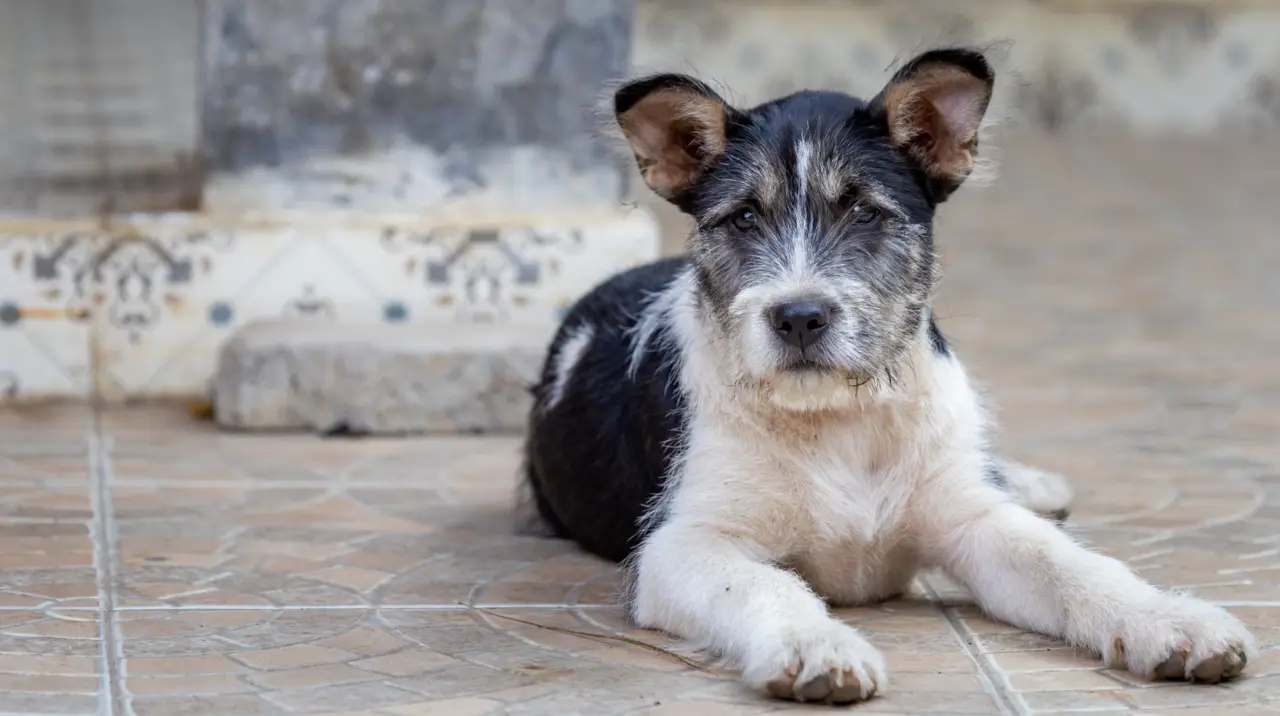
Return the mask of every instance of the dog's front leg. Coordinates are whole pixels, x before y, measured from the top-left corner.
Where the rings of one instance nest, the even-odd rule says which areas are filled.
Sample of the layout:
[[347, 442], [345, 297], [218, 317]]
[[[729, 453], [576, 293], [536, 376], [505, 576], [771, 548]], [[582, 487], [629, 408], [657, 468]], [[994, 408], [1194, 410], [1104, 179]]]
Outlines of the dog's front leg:
[[830, 617], [825, 605], [797, 575], [773, 565], [767, 551], [703, 525], [669, 521], [650, 535], [637, 554], [632, 610], [639, 625], [665, 631], [718, 654], [732, 666], [742, 669], [742, 681], [754, 688], [766, 688], [775, 696], [803, 701], [850, 703], [868, 698], [888, 684], [883, 657], [857, 630]]
[[1150, 679], [1181, 679], [1213, 683], [1238, 676], [1255, 648], [1252, 636], [1238, 619], [1220, 608], [1199, 599], [1162, 590], [1139, 578], [1123, 562], [1089, 551], [1049, 521], [1014, 503], [996, 490], [964, 475], [939, 481], [924, 508], [928, 558], [966, 584], [985, 613], [1016, 626], [1055, 637], [1099, 653], [1109, 666], [1121, 667]]

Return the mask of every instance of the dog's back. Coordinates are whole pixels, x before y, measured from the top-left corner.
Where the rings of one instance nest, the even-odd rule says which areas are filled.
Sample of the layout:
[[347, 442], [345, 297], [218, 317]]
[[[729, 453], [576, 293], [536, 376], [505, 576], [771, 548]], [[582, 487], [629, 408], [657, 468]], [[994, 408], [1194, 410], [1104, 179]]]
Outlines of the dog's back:
[[654, 321], [641, 325], [645, 308], [677, 278], [686, 261], [671, 257], [615, 275], [579, 300], [566, 315], [551, 345], [540, 379], [533, 389], [534, 404], [526, 446], [525, 470], [533, 504], [551, 535], [573, 539], [593, 553], [618, 562], [635, 548], [644, 507], [658, 494], [678, 447], [685, 410], [675, 370], [674, 347], [664, 334], [671, 327]]

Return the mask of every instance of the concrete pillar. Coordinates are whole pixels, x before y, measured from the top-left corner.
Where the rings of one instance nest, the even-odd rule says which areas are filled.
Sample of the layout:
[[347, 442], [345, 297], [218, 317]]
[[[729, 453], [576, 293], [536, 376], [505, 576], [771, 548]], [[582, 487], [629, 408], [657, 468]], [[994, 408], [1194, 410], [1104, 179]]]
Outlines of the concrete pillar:
[[[252, 237], [231, 248], [271, 275], [258, 284], [294, 284], [299, 295], [286, 306], [257, 288], [224, 297], [225, 315], [286, 318], [303, 326], [255, 323], [225, 342], [215, 381], [215, 413], [227, 427], [379, 431], [521, 429], [527, 394], [520, 382], [533, 380], [560, 311], [592, 286], [620, 269], [657, 257], [659, 231], [649, 214], [622, 206], [631, 162], [602, 143], [597, 104], [611, 81], [627, 74], [632, 28], [631, 0], [210, 0], [204, 20], [202, 142], [208, 172], [203, 207], [210, 222], [244, 225], [245, 217], [276, 217], [276, 229], [244, 228]], [[301, 256], [290, 247], [311, 242]]]
[[542, 212], [589, 204], [616, 204], [621, 197], [625, 166], [599, 142], [594, 106], [608, 83], [626, 73], [631, 44], [632, 1], [621, 0], [209, 0], [204, 25], [203, 146], [210, 174], [204, 201], [209, 210], [343, 209], [423, 212], [442, 208], [502, 212]]

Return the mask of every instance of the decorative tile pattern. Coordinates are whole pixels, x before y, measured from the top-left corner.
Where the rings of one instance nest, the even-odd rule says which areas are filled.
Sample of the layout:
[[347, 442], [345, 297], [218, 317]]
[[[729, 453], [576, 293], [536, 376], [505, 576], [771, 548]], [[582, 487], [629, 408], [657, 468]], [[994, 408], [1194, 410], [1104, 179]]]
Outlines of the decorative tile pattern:
[[92, 395], [91, 327], [86, 319], [91, 301], [88, 263], [96, 251], [92, 243], [74, 235], [62, 238], [46, 235], [0, 232], [0, 403], [19, 397], [74, 397], [83, 399]]
[[656, 229], [645, 211], [578, 212], [569, 224], [561, 217], [496, 217], [489, 223], [338, 217], [333, 219], [218, 223], [196, 215], [138, 216], [116, 222], [107, 229], [73, 222], [47, 222], [43, 233], [27, 239], [17, 233], [31, 222], [0, 223], [0, 354], [0, 399], [97, 394], [107, 399], [203, 395], [213, 370], [218, 344], [237, 327], [256, 318], [283, 316], [332, 321], [396, 323], [414, 331], [466, 323], [518, 323], [552, 330], [559, 310], [612, 272], [656, 256]]

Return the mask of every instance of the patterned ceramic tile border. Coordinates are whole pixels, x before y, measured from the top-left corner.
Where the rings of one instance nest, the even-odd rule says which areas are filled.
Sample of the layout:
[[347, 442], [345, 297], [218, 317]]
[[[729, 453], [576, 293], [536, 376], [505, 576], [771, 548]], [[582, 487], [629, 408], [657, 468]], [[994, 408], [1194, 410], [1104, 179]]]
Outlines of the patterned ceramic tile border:
[[401, 323], [409, 330], [445, 330], [459, 322], [553, 326], [558, 311], [609, 273], [657, 255], [657, 231], [651, 216], [639, 209], [557, 216], [508, 217], [482, 222], [428, 221], [383, 217], [259, 220], [224, 223], [194, 215], [139, 217], [119, 222], [107, 229], [70, 222], [0, 222], [0, 398], [84, 397], [96, 389], [107, 399], [201, 394], [213, 369], [217, 345], [236, 327], [252, 319], [284, 315], [310, 319]]

